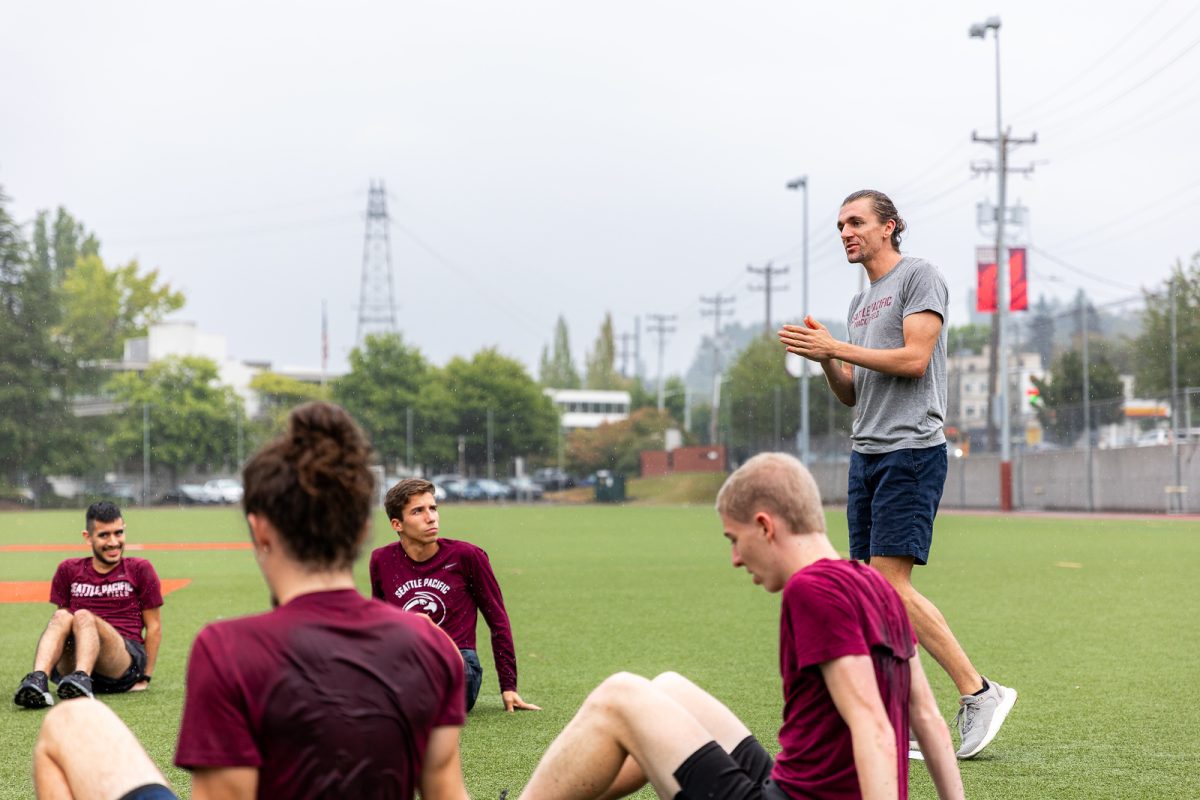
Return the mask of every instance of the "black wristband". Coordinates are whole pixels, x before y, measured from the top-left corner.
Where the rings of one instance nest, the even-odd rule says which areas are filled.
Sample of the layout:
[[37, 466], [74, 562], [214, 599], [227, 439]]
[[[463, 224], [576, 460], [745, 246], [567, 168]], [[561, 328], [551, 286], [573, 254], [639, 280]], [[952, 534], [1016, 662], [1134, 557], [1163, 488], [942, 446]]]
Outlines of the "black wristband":
[[143, 681], [149, 683], [152, 679], [152, 675], [146, 674], [142, 674], [138, 680]]

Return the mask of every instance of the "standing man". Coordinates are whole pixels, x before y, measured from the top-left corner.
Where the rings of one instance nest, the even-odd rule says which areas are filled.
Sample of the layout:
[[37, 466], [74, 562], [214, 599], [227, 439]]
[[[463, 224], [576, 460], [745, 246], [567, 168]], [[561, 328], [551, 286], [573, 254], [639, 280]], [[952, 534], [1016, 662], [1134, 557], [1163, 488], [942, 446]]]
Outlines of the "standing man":
[[114, 693], [145, 690], [151, 681], [162, 636], [160, 610], [163, 603], [158, 576], [148, 560], [123, 556], [126, 528], [119, 508], [110, 502], [97, 502], [86, 510], [83, 538], [92, 548], [92, 556], [61, 562], [51, 584], [50, 601], [58, 606], [37, 646], [33, 670], [21, 681], [13, 702], [27, 708], [42, 708], [55, 703], [47, 683], [56, 681], [58, 698], [92, 697], [94, 693]]
[[538, 706], [524, 702], [517, 691], [517, 668], [510, 623], [498, 584], [485, 551], [469, 542], [439, 538], [439, 515], [432, 482], [410, 477], [393, 486], [386, 495], [385, 508], [399, 541], [372, 551], [369, 568], [372, 596], [407, 610], [425, 614], [448, 634], [460, 650], [466, 670], [466, 710], [473, 708], [482, 685], [482, 669], [476, 650], [476, 624], [480, 611], [491, 630], [492, 649], [505, 710], [541, 710]]
[[977, 671], [954, 636], [941, 612], [911, 585], [912, 566], [927, 564], [934, 522], [947, 474], [947, 448], [943, 429], [947, 399], [945, 320], [949, 293], [941, 273], [928, 261], [900, 254], [899, 245], [906, 226], [891, 200], [883, 192], [865, 190], [852, 193], [842, 204], [837, 224], [849, 263], [862, 264], [871, 285], [852, 299], [847, 317], [850, 342], [836, 341], [825, 327], [807, 315], [803, 325], [785, 325], [778, 335], [787, 350], [819, 363], [835, 396], [845, 405], [856, 407], [849, 474], [847, 510], [851, 558], [869, 562], [899, 592], [920, 642], [953, 680], [961, 696], [957, 721], [961, 738], [958, 758], [972, 758], [991, 742], [1017, 699], [1017, 691], [988, 680]]
[[[745, 568], [755, 582], [771, 593], [782, 592], [779, 642], [784, 701], [779, 754], [774, 762], [748, 728], [721, 702], [676, 673], [665, 673], [651, 681], [627, 673], [615, 674], [599, 686], [548, 749], [522, 795], [522, 800], [559, 800], [624, 796], [650, 781], [659, 797], [680, 799], [721, 798], [785, 800], [792, 798], [907, 798], [908, 779], [907, 739], [910, 726], [924, 749], [927, 766], [941, 800], [962, 800], [963, 788], [948, 731], [940, 715], [916, 653], [916, 640], [898, 595], [877, 572], [857, 562], [841, 560], [826, 535], [819, 492], [809, 471], [792, 456], [767, 452], [749, 460], [725, 481], [716, 503], [732, 553], [732, 566]], [[763, 676], [745, 675], [744, 681], [761, 681]]]

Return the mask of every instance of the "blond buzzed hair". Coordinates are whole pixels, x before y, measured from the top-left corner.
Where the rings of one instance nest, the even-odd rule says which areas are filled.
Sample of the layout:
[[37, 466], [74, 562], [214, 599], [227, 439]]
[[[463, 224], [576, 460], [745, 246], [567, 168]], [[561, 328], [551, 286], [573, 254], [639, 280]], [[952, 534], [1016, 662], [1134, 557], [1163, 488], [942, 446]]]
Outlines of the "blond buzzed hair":
[[818, 487], [809, 470], [796, 458], [784, 453], [762, 453], [751, 458], [728, 477], [719, 491], [716, 502], [716, 511], [738, 522], [749, 522], [757, 512], [765, 511], [782, 519], [792, 533], [825, 533], [825, 519]]

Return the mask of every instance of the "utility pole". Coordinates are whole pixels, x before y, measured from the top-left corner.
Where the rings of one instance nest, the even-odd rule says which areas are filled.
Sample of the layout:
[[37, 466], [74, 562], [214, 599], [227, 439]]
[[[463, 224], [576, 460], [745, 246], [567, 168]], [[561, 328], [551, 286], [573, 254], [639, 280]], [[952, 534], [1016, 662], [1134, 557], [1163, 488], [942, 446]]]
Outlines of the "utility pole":
[[772, 293], [776, 291], [786, 291], [788, 286], [773, 286], [773, 276], [789, 273], [789, 267], [774, 268], [769, 261], [763, 268], [757, 268], [747, 264], [747, 271], [753, 274], [762, 275], [764, 280], [764, 284], [756, 286], [752, 284], [748, 288], [752, 291], [763, 291], [765, 296], [765, 308], [764, 335], [770, 337], [772, 330]]
[[[801, 313], [802, 317], [809, 313], [809, 248], [808, 213], [809, 197], [808, 176], [804, 175], [796, 178], [786, 184], [788, 190], [803, 190], [803, 226], [804, 244], [802, 268]], [[810, 445], [809, 368], [809, 359], [802, 359], [800, 381], [800, 429], [798, 433], [798, 452], [803, 463], [809, 464], [811, 460]], [[862, 282], [864, 271], [860, 271], [860, 293], [862, 290]]]
[[701, 296], [700, 301], [713, 307], [701, 309], [701, 317], [714, 317], [714, 331], [712, 343], [714, 360], [713, 371], [713, 386], [710, 425], [710, 443], [715, 445], [717, 441], [718, 413], [720, 405], [721, 364], [720, 331], [721, 320], [723, 316], [731, 316], [733, 312], [725, 310], [724, 306], [734, 303], [735, 297], [718, 295], [709, 297]]
[[1009, 360], [1006, 326], [1010, 303], [1008, 257], [1004, 237], [1007, 177], [1010, 171], [1031, 171], [1032, 167], [1021, 170], [1011, 169], [1008, 165], [1008, 151], [1011, 146], [1036, 143], [1036, 133], [1027, 139], [1014, 138], [1003, 126], [1001, 108], [1001, 77], [999, 39], [1000, 17], [990, 17], [983, 23], [974, 24], [969, 29], [969, 37], [985, 39], [987, 30], [992, 30], [995, 41], [996, 79], [996, 136], [991, 138], [972, 133], [972, 142], [994, 144], [996, 148], [996, 164], [980, 166], [971, 165], [974, 172], [995, 171], [998, 177], [998, 194], [996, 228], [997, 308], [993, 321], [993, 346], [991, 350], [992, 367], [989, 377], [989, 431], [994, 424], [994, 404], [999, 403], [1000, 441], [1001, 460], [1000, 469], [1000, 504], [1003, 511], [1012, 511], [1012, 478], [1008, 364]]
[[1084, 293], [1080, 289], [1077, 300], [1080, 319], [1082, 365], [1082, 407], [1084, 422], [1085, 477], [1086, 497], [1086, 509], [1090, 512], [1094, 510], [1093, 469], [1092, 459], [1090, 397], [1089, 362], [1089, 335], [1088, 312]]
[[356, 341], [361, 345], [367, 335], [374, 333], [393, 333], [397, 331], [397, 326], [390, 247], [390, 219], [387, 209], [387, 192], [383, 181], [371, 180], [369, 189], [365, 231]]
[[648, 333], [657, 334], [658, 338], [657, 400], [657, 407], [660, 412], [665, 409], [665, 403], [664, 379], [663, 372], [665, 343], [667, 334], [674, 332], [676, 328], [670, 324], [676, 319], [676, 315], [656, 314], [648, 314], [647, 316], [650, 321], [647, 327]]
[[643, 380], [643, 367], [641, 341], [642, 343], [641, 333], [642, 329], [640, 316], [635, 316], [634, 347], [634, 371], [635, 375], [639, 380]]
[[630, 375], [628, 369], [628, 360], [631, 353], [631, 343], [635, 340], [635, 335], [627, 332], [619, 334], [616, 338], [619, 340], [619, 353], [621, 364], [621, 376], [629, 379]]
[[1179, 412], [1177, 322], [1177, 311], [1178, 299], [1177, 292], [1178, 274], [1172, 274], [1169, 285], [1170, 313], [1170, 330], [1171, 414], [1170, 418], [1171, 430], [1171, 441], [1174, 469], [1174, 485], [1169, 496], [1172, 498], [1171, 510], [1180, 513], [1184, 511], [1184, 503], [1179, 442], [1179, 429], [1180, 417]]

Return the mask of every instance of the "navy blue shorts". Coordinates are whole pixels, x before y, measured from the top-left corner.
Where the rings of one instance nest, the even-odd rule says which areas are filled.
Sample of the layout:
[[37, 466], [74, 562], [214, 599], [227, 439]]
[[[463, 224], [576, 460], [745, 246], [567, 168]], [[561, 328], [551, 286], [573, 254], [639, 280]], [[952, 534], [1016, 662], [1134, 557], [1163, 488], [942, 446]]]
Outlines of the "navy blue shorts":
[[852, 451], [849, 471], [847, 513], [851, 559], [869, 561], [872, 556], [911, 556], [919, 566], [927, 563], [932, 541], [933, 522], [939, 506], [947, 473], [947, 448], [945, 443], [928, 448], [903, 449], [881, 454], [863, 454]]
[[466, 710], [470, 711], [476, 703], [481, 688], [483, 671], [476, 650], [464, 649], [459, 651], [463, 657], [465, 672]]
[[[128, 692], [141, 678], [147, 662], [147, 656], [144, 644], [131, 639], [124, 639], [125, 647], [131, 658], [131, 663], [127, 670], [120, 676], [112, 678], [93, 671], [90, 676], [93, 683], [93, 691], [98, 694], [112, 694]], [[62, 676], [59, 672], [56, 665], [52, 670], [50, 679], [57, 684]], [[69, 639], [73, 643], [73, 634]]]

